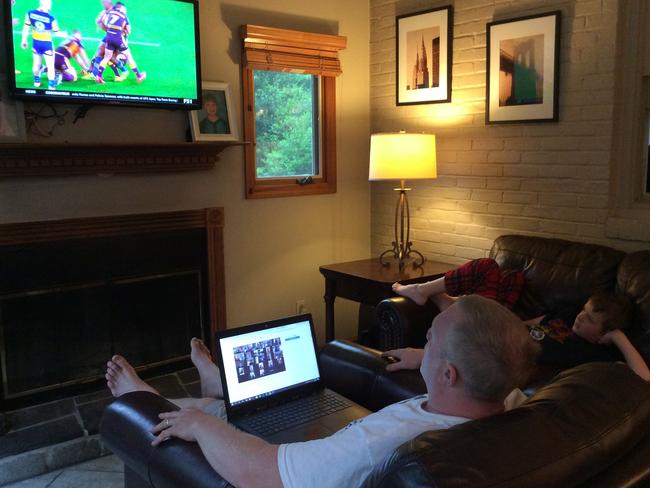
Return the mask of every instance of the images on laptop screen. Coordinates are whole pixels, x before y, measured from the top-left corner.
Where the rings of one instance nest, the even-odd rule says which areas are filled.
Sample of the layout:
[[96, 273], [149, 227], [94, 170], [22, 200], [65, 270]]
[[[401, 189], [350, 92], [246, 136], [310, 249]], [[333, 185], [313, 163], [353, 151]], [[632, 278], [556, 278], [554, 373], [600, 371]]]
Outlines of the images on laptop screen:
[[239, 383], [286, 371], [282, 349], [282, 340], [279, 336], [273, 338], [232, 348], [237, 374], [237, 378]]
[[319, 372], [309, 319], [298, 322], [219, 339], [230, 405], [236, 405], [271, 395], [290, 388], [319, 380]]

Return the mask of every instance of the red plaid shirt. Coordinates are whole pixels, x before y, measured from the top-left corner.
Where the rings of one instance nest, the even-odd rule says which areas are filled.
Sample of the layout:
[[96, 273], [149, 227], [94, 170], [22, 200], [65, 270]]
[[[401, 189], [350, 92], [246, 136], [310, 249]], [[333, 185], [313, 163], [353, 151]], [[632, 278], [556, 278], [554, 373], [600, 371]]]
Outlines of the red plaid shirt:
[[481, 258], [469, 262], [453, 270], [448, 271], [445, 275], [445, 285], [448, 295], [457, 296], [471, 294], [476, 294], [493, 299], [510, 309], [515, 305], [521, 294], [524, 283], [524, 274], [520, 271], [508, 269], [501, 270], [496, 262], [489, 258]]

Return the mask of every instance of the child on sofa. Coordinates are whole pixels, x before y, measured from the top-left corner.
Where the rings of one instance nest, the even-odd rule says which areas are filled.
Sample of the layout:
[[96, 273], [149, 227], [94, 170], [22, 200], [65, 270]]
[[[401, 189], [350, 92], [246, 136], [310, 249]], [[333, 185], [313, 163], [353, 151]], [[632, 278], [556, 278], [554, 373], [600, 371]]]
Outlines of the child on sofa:
[[[627, 297], [599, 292], [590, 297], [579, 312], [569, 309], [550, 311], [546, 314], [524, 322], [528, 328], [531, 337], [540, 343], [542, 352], [538, 360], [540, 364], [568, 368], [587, 362], [624, 360], [633, 371], [646, 381], [650, 381], [650, 371], [645, 361], [621, 329], [626, 323], [630, 307]], [[519, 299], [524, 283], [524, 274], [518, 270], [501, 269], [493, 259], [484, 258], [471, 261], [446, 273], [444, 277], [426, 283], [407, 285], [393, 284], [393, 289], [397, 294], [411, 299], [420, 306], [431, 299], [441, 311], [455, 301], [455, 295], [476, 294], [493, 299], [509, 308], [513, 307]], [[419, 367], [420, 350], [408, 348], [389, 351], [384, 353], [400, 360], [386, 367], [390, 371]]]

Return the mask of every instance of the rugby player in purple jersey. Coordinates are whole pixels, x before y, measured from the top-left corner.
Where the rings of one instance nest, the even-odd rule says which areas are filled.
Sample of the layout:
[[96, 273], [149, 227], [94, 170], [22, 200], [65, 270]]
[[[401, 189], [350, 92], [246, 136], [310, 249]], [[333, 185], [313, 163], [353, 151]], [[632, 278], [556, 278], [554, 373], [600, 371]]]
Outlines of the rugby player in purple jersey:
[[[103, 8], [99, 13], [96, 18], [95, 22], [98, 28], [100, 28], [103, 32], [105, 23], [104, 22], [105, 18], [109, 11], [113, 8], [113, 4], [112, 0], [100, 0]], [[102, 60], [104, 56], [105, 44], [105, 36], [101, 41], [93, 57], [92, 61], [92, 65], [98, 64]]]
[[130, 33], [130, 24], [126, 12], [126, 6], [121, 2], [117, 2], [111, 10], [106, 14], [102, 20], [103, 29], [106, 31], [104, 56], [99, 65], [93, 68], [93, 74], [97, 83], [105, 83], [103, 76], [103, 72], [115, 54], [120, 54], [125, 55], [129, 66], [135, 74], [138, 82], [142, 82], [146, 77], [146, 72], [139, 71], [136, 63], [126, 42], [126, 38]]
[[[126, 69], [122, 60], [119, 60], [117, 55], [114, 55], [109, 64], [115, 75], [115, 81], [122, 81], [126, 79], [128, 75], [128, 71]], [[103, 8], [97, 16], [95, 22], [98, 27], [103, 31], [105, 30], [106, 20], [108, 13], [114, 6], [112, 0], [100, 0]], [[98, 66], [105, 54], [105, 35], [99, 45], [91, 61], [90, 72], [97, 64]], [[87, 78], [84, 74], [84, 79], [95, 79], [90, 73]]]
[[[114, 6], [112, 0], [101, 0], [101, 2], [103, 9], [98, 15], [96, 19], [96, 25], [104, 31], [104, 25], [106, 24], [105, 19], [108, 13]], [[104, 43], [104, 41], [101, 42]]]
[[28, 45], [27, 39], [31, 29], [32, 37], [33, 71], [34, 87], [40, 87], [41, 83], [41, 74], [44, 60], [48, 75], [48, 89], [55, 91], [56, 87], [54, 61], [53, 34], [59, 37], [67, 37], [67, 33], [59, 31], [58, 21], [49, 13], [52, 6], [52, 0], [40, 0], [38, 8], [28, 11], [26, 15], [22, 33], [21, 45], [22, 49], [26, 49]]
[[73, 30], [72, 35], [61, 44], [55, 51], [55, 60], [54, 64], [56, 72], [55, 78], [57, 85], [62, 81], [77, 81], [77, 72], [74, 67], [70, 64], [70, 59], [74, 59], [86, 74], [90, 69], [90, 64], [86, 52], [82, 43], [82, 37], [79, 30]]

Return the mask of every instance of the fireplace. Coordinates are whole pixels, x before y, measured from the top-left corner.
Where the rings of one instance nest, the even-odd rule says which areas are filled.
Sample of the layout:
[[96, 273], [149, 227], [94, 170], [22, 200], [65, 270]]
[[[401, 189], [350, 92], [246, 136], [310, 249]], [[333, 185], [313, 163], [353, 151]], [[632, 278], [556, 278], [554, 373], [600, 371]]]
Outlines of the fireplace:
[[125, 355], [134, 366], [145, 369], [174, 365], [187, 360], [189, 339], [193, 336], [202, 337], [210, 345], [216, 329], [225, 328], [225, 302], [223, 270], [223, 209], [213, 208], [204, 210], [4, 225], [0, 225], [0, 411], [33, 404], [103, 382], [106, 360], [114, 353]]

